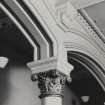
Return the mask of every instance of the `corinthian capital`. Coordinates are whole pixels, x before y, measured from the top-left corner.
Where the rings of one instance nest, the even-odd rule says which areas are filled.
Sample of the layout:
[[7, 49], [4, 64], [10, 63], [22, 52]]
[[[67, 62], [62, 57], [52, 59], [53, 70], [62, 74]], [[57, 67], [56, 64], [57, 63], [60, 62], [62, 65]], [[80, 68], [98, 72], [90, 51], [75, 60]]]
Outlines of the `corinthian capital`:
[[41, 93], [40, 98], [42, 98], [48, 96], [63, 96], [63, 91], [65, 84], [66, 78], [67, 77], [60, 72], [55, 70], [49, 70], [51, 71], [43, 72], [35, 74], [32, 75], [32, 80], [34, 81], [38, 81], [38, 86], [40, 90]]

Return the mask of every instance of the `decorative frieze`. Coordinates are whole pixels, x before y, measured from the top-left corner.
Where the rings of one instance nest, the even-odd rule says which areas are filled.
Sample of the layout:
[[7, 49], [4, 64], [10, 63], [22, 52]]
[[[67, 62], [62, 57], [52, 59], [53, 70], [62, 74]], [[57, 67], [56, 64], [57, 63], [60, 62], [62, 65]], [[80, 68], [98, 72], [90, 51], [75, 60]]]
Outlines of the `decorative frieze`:
[[67, 77], [67, 76], [56, 70], [52, 70], [48, 71], [35, 74], [32, 75], [32, 81], [38, 81], [38, 86], [40, 90], [41, 95], [38, 97], [42, 98], [48, 96], [61, 96], [59, 97], [63, 96], [63, 92], [65, 84]]

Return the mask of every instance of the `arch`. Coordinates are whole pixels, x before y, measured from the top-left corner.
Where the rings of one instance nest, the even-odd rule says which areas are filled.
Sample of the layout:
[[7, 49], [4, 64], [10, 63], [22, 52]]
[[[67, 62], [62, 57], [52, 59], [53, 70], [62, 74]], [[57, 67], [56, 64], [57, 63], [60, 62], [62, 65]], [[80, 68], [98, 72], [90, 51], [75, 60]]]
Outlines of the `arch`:
[[[12, 14], [7, 8], [8, 7], [4, 6], [0, 1], [0, 9], [7, 15], [8, 15], [9, 18], [13, 21], [23, 34], [32, 46], [33, 48], [34, 46], [34, 50], [36, 53], [34, 54], [37, 54], [38, 53], [39, 45], [36, 41], [37, 40], [32, 40], [30, 36], [29, 37], [29, 32], [28, 32], [23, 28]], [[36, 56], [37, 56], [39, 55], [34, 55], [35, 57], [34, 59], [37, 59]]]
[[95, 77], [98, 82], [99, 82], [100, 86], [102, 86], [102, 87], [105, 92], [105, 72], [103, 68], [93, 59], [90, 57], [88, 57], [90, 56], [77, 51], [68, 51], [68, 59], [69, 57], [80, 63], [89, 70], [90, 73]]
[[[30, 8], [25, 4], [26, 3], [20, 0], [3, 0], [1, 1], [0, 2], [0, 7], [10, 18], [17, 26], [20, 29], [27, 39], [31, 44], [34, 48], [35, 49], [34, 52], [34, 60], [45, 59], [49, 57], [52, 57], [54, 55], [53, 46], [53, 45], [57, 45], [55, 44], [56, 42], [52, 35], [51, 38], [47, 33], [43, 26], [42, 25], [42, 24], [37, 17], [37, 12], [36, 14], [32, 14], [34, 13], [30, 10]], [[36, 11], [35, 9], [34, 11]]]

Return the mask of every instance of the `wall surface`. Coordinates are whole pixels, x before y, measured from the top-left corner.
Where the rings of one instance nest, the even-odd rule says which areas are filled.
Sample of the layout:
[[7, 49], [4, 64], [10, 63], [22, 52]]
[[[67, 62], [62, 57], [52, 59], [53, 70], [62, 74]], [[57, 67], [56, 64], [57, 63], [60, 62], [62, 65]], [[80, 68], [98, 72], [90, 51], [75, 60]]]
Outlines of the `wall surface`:
[[69, 87], [66, 86], [64, 92], [63, 105], [80, 105], [80, 102], [76, 95], [71, 91]]
[[[37, 83], [33, 83], [30, 78], [31, 73], [29, 69], [23, 65], [20, 65], [16, 63], [14, 64], [8, 65], [8, 67], [4, 70], [0, 70], [0, 105], [41, 105], [40, 99], [38, 97], [40, 93], [38, 88], [37, 87]], [[73, 105], [71, 104], [72, 102], [72, 97], [73, 97], [77, 100], [73, 94], [67, 86], [65, 89], [65, 97], [63, 99], [63, 105]], [[78, 104], [77, 104], [75, 105], [80, 105]]]

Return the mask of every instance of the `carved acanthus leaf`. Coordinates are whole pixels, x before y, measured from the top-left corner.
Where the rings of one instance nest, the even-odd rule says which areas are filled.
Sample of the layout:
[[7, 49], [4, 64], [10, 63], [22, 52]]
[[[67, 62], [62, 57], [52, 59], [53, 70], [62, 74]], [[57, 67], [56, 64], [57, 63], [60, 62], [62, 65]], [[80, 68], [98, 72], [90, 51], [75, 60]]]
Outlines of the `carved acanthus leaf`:
[[53, 96], [51, 95], [58, 96], [63, 96], [63, 91], [65, 84], [66, 79], [67, 77], [58, 71], [56, 70], [50, 70], [50, 71], [38, 73], [39, 74], [33, 74], [32, 79], [32, 80], [36, 81], [37, 79], [38, 83], [38, 86], [40, 90], [41, 93], [40, 98], [45, 97], [50, 95]]

